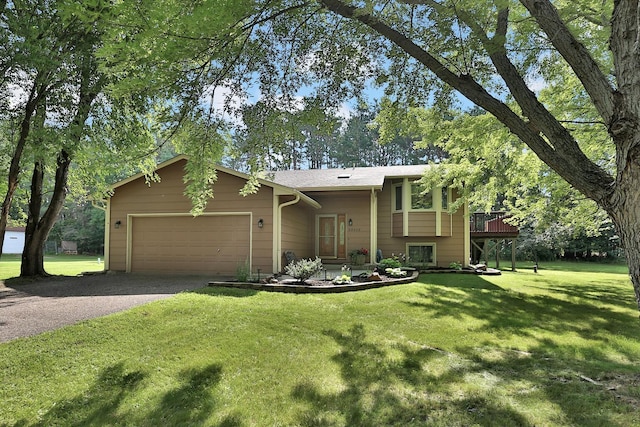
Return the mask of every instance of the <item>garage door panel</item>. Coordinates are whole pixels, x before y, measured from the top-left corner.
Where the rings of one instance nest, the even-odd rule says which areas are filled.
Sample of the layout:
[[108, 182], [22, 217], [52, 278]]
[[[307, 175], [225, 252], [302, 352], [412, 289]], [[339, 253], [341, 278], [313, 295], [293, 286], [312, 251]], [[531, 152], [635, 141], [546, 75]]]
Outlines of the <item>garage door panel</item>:
[[243, 263], [249, 258], [250, 238], [250, 220], [248, 215], [219, 216], [181, 217], [134, 217], [132, 223], [131, 264], [131, 271], [144, 272], [172, 272], [226, 274], [234, 274], [238, 264]]

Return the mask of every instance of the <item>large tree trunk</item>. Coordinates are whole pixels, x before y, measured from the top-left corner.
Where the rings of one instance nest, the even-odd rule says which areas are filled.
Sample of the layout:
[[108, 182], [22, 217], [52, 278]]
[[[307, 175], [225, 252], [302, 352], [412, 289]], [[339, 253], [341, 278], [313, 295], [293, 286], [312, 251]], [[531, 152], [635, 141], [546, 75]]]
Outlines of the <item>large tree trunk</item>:
[[21, 277], [40, 276], [47, 276], [43, 263], [45, 243], [62, 208], [66, 197], [66, 188], [70, 163], [70, 157], [64, 149], [58, 154], [54, 189], [51, 201], [44, 214], [40, 217], [42, 205], [42, 192], [44, 176], [44, 169], [40, 163], [36, 162], [33, 173], [26, 231], [25, 236], [25, 245], [22, 257], [21, 270]]
[[38, 79], [37, 77], [31, 89], [31, 91], [25, 107], [25, 114], [21, 122], [19, 135], [10, 164], [9, 173], [7, 179], [8, 181], [7, 190], [0, 209], [0, 255], [2, 252], [2, 247], [6, 230], [8, 223], [8, 214], [12, 204], [14, 195], [19, 183], [20, 171], [20, 163], [22, 156], [31, 128], [31, 123], [33, 115], [41, 100], [45, 91], [44, 85], [38, 86]]
[[[618, 150], [618, 166], [619, 170], [615, 192], [610, 205], [605, 207], [615, 225], [623, 247], [629, 269], [630, 278], [634, 289], [637, 306], [640, 311], [640, 187], [640, 138], [632, 135], [627, 145], [635, 148]], [[621, 143], [619, 147], [625, 147]]]
[[43, 263], [43, 247], [39, 247], [38, 243], [41, 239], [38, 237], [40, 226], [39, 228], [40, 213], [42, 205], [42, 193], [44, 174], [44, 167], [40, 162], [36, 162], [33, 169], [30, 192], [31, 194], [28, 207], [28, 217], [25, 232], [25, 245], [23, 249], [21, 267], [21, 276], [42, 276], [46, 275]]
[[629, 269], [629, 276], [634, 289], [637, 307], [640, 311], [640, 205], [633, 206], [625, 205], [626, 212], [622, 211], [618, 213], [614, 219], [625, 253], [626, 258]]

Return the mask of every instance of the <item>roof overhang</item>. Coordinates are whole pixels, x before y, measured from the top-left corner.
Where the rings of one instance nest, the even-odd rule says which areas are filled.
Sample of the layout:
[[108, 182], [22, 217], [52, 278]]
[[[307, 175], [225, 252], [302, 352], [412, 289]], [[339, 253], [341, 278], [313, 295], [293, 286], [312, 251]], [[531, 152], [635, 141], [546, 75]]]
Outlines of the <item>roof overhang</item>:
[[[257, 178], [259, 185], [269, 187], [273, 189], [276, 195], [286, 195], [299, 196], [300, 200], [312, 207], [318, 209], [321, 207], [319, 203], [297, 189], [295, 189], [279, 184], [267, 180], [262, 178]], [[231, 169], [220, 165], [216, 165], [215, 170], [246, 180], [248, 180], [252, 177], [248, 174]], [[141, 172], [111, 185], [111, 190], [114, 191], [118, 188], [136, 180], [145, 177], [145, 173]], [[188, 161], [188, 156], [184, 155], [180, 155], [158, 164], [155, 169], [156, 171], [181, 161]]]

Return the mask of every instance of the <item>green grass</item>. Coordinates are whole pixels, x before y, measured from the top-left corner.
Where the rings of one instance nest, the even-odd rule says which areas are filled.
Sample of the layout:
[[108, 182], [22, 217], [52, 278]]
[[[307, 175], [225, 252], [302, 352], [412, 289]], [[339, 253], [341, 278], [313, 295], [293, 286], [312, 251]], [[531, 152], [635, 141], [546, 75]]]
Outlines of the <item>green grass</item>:
[[[104, 257], [100, 256], [100, 263], [97, 256], [69, 255], [48, 255], [44, 257], [44, 266], [46, 271], [51, 274], [72, 276], [77, 275], [83, 272], [100, 271], [104, 270]], [[20, 271], [21, 255], [3, 254], [0, 258], [0, 280], [16, 277], [20, 275]]]
[[474, 425], [517, 426], [631, 426], [640, 424], [640, 326], [631, 287], [625, 272], [607, 272], [594, 265], [592, 271], [572, 269], [558, 270], [544, 266], [537, 275], [527, 269], [494, 277], [438, 274], [422, 275], [418, 283], [344, 294], [326, 295], [293, 295], [239, 290], [208, 288], [41, 335], [0, 344], [0, 426], [91, 425], [130, 426], [182, 425], [187, 426], [463, 426]]

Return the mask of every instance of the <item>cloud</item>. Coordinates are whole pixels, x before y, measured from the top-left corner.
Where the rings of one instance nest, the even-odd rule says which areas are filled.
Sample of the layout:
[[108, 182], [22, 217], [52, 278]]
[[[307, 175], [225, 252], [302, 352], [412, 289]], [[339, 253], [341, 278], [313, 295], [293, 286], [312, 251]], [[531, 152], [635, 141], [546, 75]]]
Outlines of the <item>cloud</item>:
[[336, 116], [337, 114], [337, 116], [346, 120], [350, 119], [353, 115], [353, 110], [349, 104], [345, 102], [343, 102], [338, 109]]
[[535, 77], [537, 78], [530, 79], [527, 81], [527, 85], [531, 91], [535, 93], [539, 93], [542, 89], [545, 89], [548, 85], [545, 79], [541, 77]]

